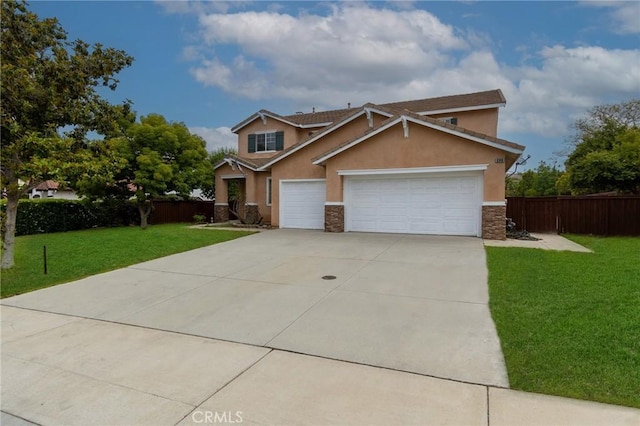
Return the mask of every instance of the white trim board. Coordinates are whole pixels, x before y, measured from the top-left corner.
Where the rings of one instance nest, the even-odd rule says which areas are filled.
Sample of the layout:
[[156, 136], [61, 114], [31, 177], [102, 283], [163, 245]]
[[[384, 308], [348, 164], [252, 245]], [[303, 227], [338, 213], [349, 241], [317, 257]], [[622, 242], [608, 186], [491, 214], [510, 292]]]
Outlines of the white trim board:
[[430, 167], [408, 168], [373, 169], [349, 170], [337, 170], [338, 175], [343, 176], [384, 175], [402, 175], [413, 174], [436, 173], [458, 172], [483, 171], [488, 168], [488, 164], [481, 164], [477, 165], [440, 166]]

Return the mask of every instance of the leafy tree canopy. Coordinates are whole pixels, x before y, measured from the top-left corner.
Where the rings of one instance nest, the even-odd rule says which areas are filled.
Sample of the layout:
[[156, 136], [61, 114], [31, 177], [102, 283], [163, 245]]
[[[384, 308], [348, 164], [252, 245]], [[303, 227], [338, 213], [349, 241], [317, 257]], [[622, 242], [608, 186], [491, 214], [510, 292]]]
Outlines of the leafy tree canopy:
[[135, 196], [141, 216], [141, 227], [146, 227], [149, 214], [152, 210], [152, 201], [170, 192], [174, 192], [183, 197], [188, 197], [192, 190], [205, 187], [213, 171], [207, 159], [206, 143], [201, 137], [191, 134], [184, 123], [168, 122], [162, 115], [151, 114], [127, 125], [123, 136], [106, 140], [101, 143], [103, 153], [113, 153], [123, 160], [124, 166], [120, 171], [103, 179], [92, 179], [81, 182], [79, 186], [81, 192], [94, 197], [103, 197], [110, 194], [128, 197]]
[[105, 135], [117, 132], [119, 116], [128, 110], [129, 105], [114, 106], [102, 99], [97, 90], [101, 86], [114, 90], [119, 82], [114, 76], [134, 60], [123, 51], [104, 47], [99, 44], [92, 46], [80, 40], [67, 41], [66, 33], [55, 18], [39, 19], [37, 15], [29, 11], [26, 2], [6, 0], [1, 2], [2, 10], [0, 48], [2, 53], [1, 70], [1, 118], [0, 127], [2, 143], [1, 158], [1, 186], [6, 191], [7, 201], [3, 247], [2, 268], [13, 266], [13, 249], [18, 198], [33, 186], [46, 179], [55, 179], [61, 183], [93, 174], [109, 173], [117, 164], [95, 162], [92, 156], [92, 148], [84, 136], [90, 131]]
[[556, 187], [556, 183], [563, 172], [554, 165], [549, 165], [541, 161], [536, 169], [523, 172], [520, 180], [514, 180], [513, 177], [507, 178], [507, 192], [509, 196], [549, 196], [558, 195], [558, 191]]
[[576, 132], [573, 139], [574, 149], [569, 155], [566, 162], [567, 175], [565, 180], [569, 182], [572, 193], [576, 194], [606, 192], [640, 193], [640, 125], [640, 99], [614, 105], [605, 105], [592, 108], [585, 118], [577, 120], [575, 124]]

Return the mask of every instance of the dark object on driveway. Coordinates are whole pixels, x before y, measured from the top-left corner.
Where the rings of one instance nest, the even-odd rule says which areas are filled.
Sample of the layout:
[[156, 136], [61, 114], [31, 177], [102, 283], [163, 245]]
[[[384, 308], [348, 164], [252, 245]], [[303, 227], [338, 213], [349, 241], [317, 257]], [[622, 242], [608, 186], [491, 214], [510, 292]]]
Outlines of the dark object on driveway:
[[522, 240], [535, 241], [541, 240], [535, 237], [531, 236], [529, 232], [525, 230], [519, 231], [516, 228], [516, 223], [510, 218], [506, 218], [506, 227], [507, 231], [506, 234], [507, 238]]

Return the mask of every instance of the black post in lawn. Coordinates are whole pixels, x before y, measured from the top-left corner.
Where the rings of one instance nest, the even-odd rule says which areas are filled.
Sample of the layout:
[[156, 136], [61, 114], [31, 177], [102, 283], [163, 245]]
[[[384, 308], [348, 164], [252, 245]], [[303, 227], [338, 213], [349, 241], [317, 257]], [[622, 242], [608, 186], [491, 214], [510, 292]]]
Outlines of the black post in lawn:
[[47, 245], [43, 246], [43, 251], [44, 269], [44, 273], [46, 276], [47, 272], [47, 250], [46, 246]]

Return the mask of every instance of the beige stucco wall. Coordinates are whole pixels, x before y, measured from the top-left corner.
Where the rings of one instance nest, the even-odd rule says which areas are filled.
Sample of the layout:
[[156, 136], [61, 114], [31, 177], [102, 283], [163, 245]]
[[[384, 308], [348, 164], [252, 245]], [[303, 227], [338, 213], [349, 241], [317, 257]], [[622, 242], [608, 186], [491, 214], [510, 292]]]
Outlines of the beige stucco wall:
[[[359, 135], [369, 128], [368, 121], [364, 115], [348, 123], [324, 137], [303, 148], [278, 162], [272, 166], [271, 171], [273, 190], [272, 197], [273, 207], [271, 213], [271, 224], [278, 227], [279, 221], [279, 214], [277, 206], [279, 206], [279, 181], [282, 179], [325, 179], [325, 168], [322, 166], [317, 166], [313, 165], [311, 159], [326, 152], [332, 148], [340, 144], [348, 141]], [[374, 126], [385, 118], [374, 113]]]
[[497, 130], [499, 110], [498, 108], [490, 109], [471, 111], [458, 112], [434, 115], [429, 115], [429, 117], [436, 118], [456, 117], [458, 120], [458, 126], [461, 127], [495, 137], [497, 136]]
[[494, 163], [496, 158], [504, 158], [504, 153], [498, 149], [470, 141], [413, 123], [409, 123], [409, 137], [405, 140], [402, 125], [398, 124], [371, 138], [328, 160], [326, 165], [327, 201], [334, 202], [343, 202], [342, 177], [338, 175], [338, 170], [377, 169], [489, 164], [484, 174], [484, 201], [505, 201], [504, 184], [505, 169], [503, 164]]
[[298, 142], [299, 134], [296, 128], [280, 121], [267, 117], [265, 125], [261, 119], [255, 120], [251, 123], [243, 128], [238, 133], [238, 155], [242, 157], [251, 158], [268, 158], [277, 154], [279, 152], [255, 153], [248, 153], [248, 135], [256, 132], [279, 131], [284, 131], [284, 149]]
[[222, 177], [224, 175], [237, 175], [241, 174], [236, 170], [235, 171], [227, 164], [225, 164], [215, 169], [215, 203], [227, 203], [228, 201], [227, 185], [224, 181]]
[[[263, 218], [264, 223], [270, 222], [271, 218], [271, 208], [266, 205], [266, 179], [270, 176], [270, 172], [254, 172], [247, 169], [243, 169], [244, 175], [246, 199], [246, 203], [256, 203]], [[221, 176], [242, 176], [241, 172], [237, 170], [233, 170], [229, 165], [224, 165], [215, 170], [215, 177], [216, 203], [228, 203], [228, 188], [226, 180]]]

